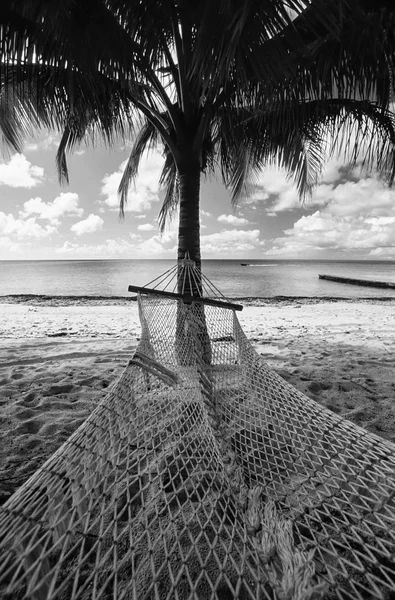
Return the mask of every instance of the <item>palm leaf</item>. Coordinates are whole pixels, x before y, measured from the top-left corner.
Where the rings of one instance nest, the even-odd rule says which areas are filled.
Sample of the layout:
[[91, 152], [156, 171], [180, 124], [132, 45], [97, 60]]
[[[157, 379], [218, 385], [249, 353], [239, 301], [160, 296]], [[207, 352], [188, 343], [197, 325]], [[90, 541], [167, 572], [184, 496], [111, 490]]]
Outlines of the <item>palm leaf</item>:
[[179, 186], [177, 174], [177, 168], [173, 157], [170, 152], [166, 152], [166, 156], [159, 182], [160, 186], [165, 190], [165, 195], [158, 218], [160, 232], [163, 233], [165, 229], [167, 222], [173, 218], [179, 203]]
[[144, 124], [141, 128], [133, 144], [129, 158], [126, 165], [118, 188], [118, 192], [120, 201], [120, 212], [123, 217], [127, 202], [127, 198], [130, 185], [135, 179], [138, 173], [140, 162], [143, 155], [146, 150], [155, 147], [158, 141], [158, 135], [157, 131], [150, 121], [146, 120]]
[[331, 135], [346, 152], [351, 123], [356, 130], [356, 148], [364, 152], [363, 161], [370, 166], [377, 159], [378, 168], [391, 182], [394, 176], [394, 143], [392, 115], [386, 110], [393, 85], [394, 60], [394, 10], [377, 8], [368, 0], [287, 0], [245, 0], [242, 4], [231, 0], [193, 2], [142, 2], [135, 0], [88, 0], [82, 3], [66, 0], [60, 5], [42, 0], [3, 0], [0, 9], [0, 80], [3, 90], [10, 89], [12, 102], [0, 96], [0, 115], [4, 140], [18, 148], [29, 127], [39, 124], [63, 132], [57, 158], [60, 180], [68, 180], [66, 155], [83, 139], [100, 137], [110, 146], [139, 128], [120, 186], [120, 209], [123, 214], [130, 183], [135, 179], [144, 149], [163, 142], [166, 156], [160, 184], [167, 190], [159, 219], [162, 230], [178, 201], [177, 173], [188, 156], [199, 162], [204, 173], [214, 173], [218, 165], [235, 202], [247, 193], [259, 170], [274, 159], [288, 170], [302, 198], [312, 190], [322, 168], [326, 138]]

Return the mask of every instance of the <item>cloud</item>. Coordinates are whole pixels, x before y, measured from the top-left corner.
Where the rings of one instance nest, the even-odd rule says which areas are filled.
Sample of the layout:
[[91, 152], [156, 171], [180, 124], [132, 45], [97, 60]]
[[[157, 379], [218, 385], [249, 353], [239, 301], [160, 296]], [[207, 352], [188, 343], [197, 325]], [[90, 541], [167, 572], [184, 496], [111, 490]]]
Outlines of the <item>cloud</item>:
[[155, 236], [162, 241], [160, 242], [164, 244], [168, 244], [170, 243], [174, 244], [177, 239], [178, 233], [177, 228], [172, 228], [174, 229], [169, 229], [164, 232], [159, 236]]
[[54, 150], [58, 148], [60, 141], [60, 134], [51, 132], [50, 133], [46, 132], [36, 135], [33, 142], [27, 142], [24, 147], [24, 151], [27, 152], [45, 151]]
[[6, 214], [0, 211], [0, 234], [6, 236], [10, 236], [19, 240], [34, 239], [38, 240], [43, 238], [48, 237], [57, 232], [57, 228], [52, 225], [43, 226], [37, 223], [36, 218], [17, 219], [11, 214]]
[[31, 188], [36, 186], [42, 182], [44, 177], [44, 168], [32, 165], [23, 154], [14, 154], [10, 159], [8, 163], [0, 163], [0, 185], [4, 185], [16, 188]]
[[206, 217], [212, 217], [212, 214], [209, 212], [202, 209], [200, 211], [200, 215]]
[[[124, 211], [142, 213], [150, 210], [152, 203], [159, 202], [159, 178], [161, 170], [163, 166], [163, 158], [159, 151], [153, 151], [144, 156], [141, 162], [138, 176], [136, 180], [135, 185], [131, 184], [128, 194], [128, 201]], [[107, 174], [102, 180], [101, 194], [105, 197], [104, 202], [110, 209], [119, 209], [119, 201], [117, 192], [127, 161], [124, 161], [120, 166], [118, 171], [111, 174]]]
[[[287, 180], [285, 171], [272, 166], [266, 166], [261, 172], [258, 179], [253, 187], [252, 192], [246, 199], [246, 204], [254, 204], [258, 202], [266, 201], [271, 196], [280, 196], [293, 190], [292, 184]], [[294, 197], [297, 198], [297, 193]]]
[[209, 254], [224, 255], [228, 256], [230, 254], [247, 252], [263, 246], [264, 242], [260, 240], [260, 232], [258, 229], [252, 230], [241, 230], [234, 229], [230, 230], [224, 230], [220, 232], [201, 236], [201, 246], [202, 252]]
[[[256, 183], [250, 196], [246, 198], [244, 202], [248, 205], [256, 206], [262, 205], [269, 216], [275, 216], [280, 212], [292, 211], [301, 207], [301, 200], [292, 179], [287, 178], [286, 171], [273, 166], [269, 166], [262, 171]], [[311, 206], [323, 204], [319, 193], [316, 189], [311, 198], [306, 199], [306, 205]]]
[[223, 214], [218, 217], [218, 222], [223, 223], [230, 225], [244, 225], [249, 224], [249, 222], [246, 218], [237, 217], [234, 215], [229, 215]]
[[66, 241], [61, 247], [55, 249], [56, 254], [71, 257], [87, 258], [106, 257], [111, 256], [117, 258], [132, 257], [132, 250], [134, 246], [127, 241], [122, 239], [106, 239], [103, 243], [95, 245], [72, 243], [70, 241]]
[[108, 238], [97, 244], [81, 244], [77, 242], [66, 241], [62, 246], [55, 249], [56, 254], [60, 257], [92, 258], [103, 257], [124, 258], [158, 258], [168, 257], [176, 260], [176, 245], [175, 241], [177, 237], [177, 231], [168, 231], [161, 235], [157, 234], [145, 240], [141, 234], [132, 232], [128, 234], [127, 238], [120, 237], [114, 238]]
[[377, 248], [371, 251], [368, 256], [373, 258], [384, 259], [391, 259], [395, 260], [395, 246], [391, 246], [393, 247], [385, 247]]
[[24, 147], [24, 152], [34, 152], [38, 150], [39, 148], [39, 147], [38, 143], [26, 143]]
[[[12, 240], [8, 237], [3, 236], [1, 237], [0, 238], [0, 249], [2, 249], [10, 253], [20, 253], [22, 250], [21, 244]], [[0, 213], [0, 223], [1, 221], [1, 214], [3, 213]]]
[[395, 191], [391, 189], [378, 179], [370, 177], [357, 182], [349, 181], [334, 188], [327, 192], [328, 205], [327, 210], [331, 215], [341, 217], [356, 217], [361, 215], [372, 216], [385, 216], [391, 213], [395, 210]]
[[348, 256], [394, 256], [395, 240], [395, 191], [390, 189], [381, 181], [373, 177], [369, 177], [358, 182], [348, 181], [335, 186], [327, 186], [322, 190], [322, 198], [326, 198], [323, 207], [311, 214], [302, 217], [294, 223], [293, 227], [285, 230], [284, 235], [273, 240], [273, 248], [266, 254], [280, 256], [312, 256], [318, 253], [333, 253], [346, 251]]
[[73, 243], [66, 241], [63, 246], [55, 249], [56, 255], [63, 256], [85, 258], [107, 257], [110, 256], [114, 258], [150, 258], [155, 257], [170, 256], [176, 258], [175, 246], [165, 247], [170, 240], [165, 241], [158, 236], [154, 236], [148, 240], [142, 241], [140, 235], [132, 234], [129, 241], [121, 238], [111, 239], [107, 239], [103, 243], [95, 245]]
[[91, 213], [86, 219], [78, 222], [71, 226], [71, 230], [79, 236], [88, 233], [92, 233], [101, 230], [104, 222], [102, 218], [97, 215]]
[[143, 241], [143, 236], [142, 238], [141, 234], [131, 232], [130, 234], [129, 232], [129, 239], [136, 241], [134, 242], [139, 242]]
[[69, 192], [63, 193], [63, 192], [52, 202], [44, 202], [40, 197], [32, 198], [24, 203], [24, 204], [20, 215], [23, 219], [35, 214], [36, 218], [46, 219], [55, 225], [60, 223], [60, 218], [64, 216], [82, 216], [84, 210], [78, 206], [79, 202], [79, 198], [78, 194]]
[[[327, 157], [325, 161], [323, 170], [318, 179], [318, 184], [311, 196], [305, 198], [305, 207], [312, 208], [323, 206], [329, 201], [332, 190], [344, 184], [365, 180], [376, 176], [375, 166], [371, 163], [371, 171], [362, 166], [364, 157], [371, 152], [371, 139], [367, 136], [363, 143], [359, 142], [359, 152], [357, 156], [357, 164], [352, 170], [349, 166], [353, 157], [356, 140], [356, 126], [347, 131], [346, 140], [347, 146], [342, 149], [338, 144], [331, 157], [329, 140], [323, 143], [325, 153], [325, 143]], [[285, 170], [280, 168], [274, 164], [270, 164], [261, 171], [257, 180], [251, 189], [251, 194], [243, 201], [253, 207], [262, 205], [269, 216], [276, 216], [279, 212], [293, 211], [300, 208], [301, 202], [292, 178], [288, 178]]]
[[160, 236], [154, 236], [149, 239], [145, 241], [140, 244], [137, 250], [138, 254], [142, 257], [160, 256], [166, 254], [170, 254], [175, 257], [176, 255], [174, 245], [170, 248], [166, 248], [165, 243]]
[[[12, 241], [17, 240], [38, 240], [51, 236], [58, 231], [61, 217], [66, 216], [81, 216], [83, 213], [83, 209], [78, 207], [79, 198], [77, 194], [73, 193], [62, 193], [52, 202], [44, 202], [40, 197], [32, 198], [23, 204], [23, 208], [19, 213], [18, 217], [0, 211], [0, 233], [5, 236], [9, 236]], [[48, 222], [44, 226], [39, 220]]]
[[151, 231], [156, 229], [155, 226], [149, 223], [145, 223], [145, 224], [138, 225], [137, 229], [140, 231]]

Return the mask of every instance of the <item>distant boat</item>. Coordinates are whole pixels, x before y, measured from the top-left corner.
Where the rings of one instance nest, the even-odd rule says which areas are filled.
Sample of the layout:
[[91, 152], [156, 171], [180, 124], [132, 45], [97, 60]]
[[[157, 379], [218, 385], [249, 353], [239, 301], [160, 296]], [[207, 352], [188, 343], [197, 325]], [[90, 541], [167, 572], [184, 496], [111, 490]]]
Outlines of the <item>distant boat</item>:
[[258, 267], [264, 268], [269, 267], [275, 267], [279, 265], [272, 263], [267, 264], [255, 263], [240, 263], [241, 266]]

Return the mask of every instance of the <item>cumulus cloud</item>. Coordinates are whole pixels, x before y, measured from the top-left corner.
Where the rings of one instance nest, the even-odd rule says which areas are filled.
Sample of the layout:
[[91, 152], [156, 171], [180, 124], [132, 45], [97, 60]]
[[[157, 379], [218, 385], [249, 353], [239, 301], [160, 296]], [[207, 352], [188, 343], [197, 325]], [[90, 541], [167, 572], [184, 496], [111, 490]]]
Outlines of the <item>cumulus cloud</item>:
[[79, 207], [79, 199], [78, 194], [67, 192], [66, 193], [62, 193], [52, 202], [44, 202], [40, 197], [32, 198], [23, 204], [23, 209], [20, 213], [21, 218], [27, 218], [33, 215], [37, 218], [46, 219], [53, 224], [59, 224], [61, 217], [66, 216], [82, 216], [83, 212], [83, 209]]
[[54, 251], [60, 256], [87, 258], [104, 256], [103, 257], [111, 256], [114, 258], [148, 258], [166, 255], [175, 256], [175, 247], [166, 247], [166, 242], [158, 236], [154, 236], [148, 240], [142, 241], [141, 237], [137, 234], [132, 234], [129, 240], [120, 238], [106, 240], [102, 243], [97, 245], [72, 243], [68, 241]]
[[[285, 171], [275, 167], [267, 167], [260, 175], [258, 179], [251, 195], [246, 199], [246, 203], [252, 205], [263, 204], [269, 216], [275, 216], [279, 213], [301, 208], [301, 201], [296, 188], [292, 180], [287, 177]], [[318, 206], [323, 204], [327, 199], [321, 195], [324, 189], [332, 187], [323, 181], [314, 191], [312, 197], [306, 199], [306, 206]]]
[[[147, 212], [151, 207], [152, 203], [159, 201], [159, 178], [161, 170], [163, 166], [163, 158], [158, 151], [152, 151], [144, 157], [141, 162], [138, 176], [135, 185], [131, 185], [128, 195], [128, 201], [125, 207], [125, 211], [140, 213]], [[107, 175], [103, 178], [102, 183], [101, 194], [105, 197], [104, 202], [109, 208], [119, 210], [119, 201], [117, 192], [127, 161], [124, 161], [120, 166], [118, 171]]]
[[37, 143], [31, 142], [33, 143], [26, 143], [24, 147], [24, 152], [34, 152], [38, 150], [39, 148], [39, 147], [38, 143]]
[[380, 257], [395, 257], [395, 190], [390, 189], [381, 181], [372, 177], [355, 182], [350, 181], [334, 186], [326, 186], [321, 196], [325, 199], [323, 207], [311, 214], [302, 217], [294, 223], [293, 227], [285, 230], [284, 235], [273, 240], [273, 248], [266, 254], [280, 256], [308, 256], [318, 252], [340, 252], [347, 251], [348, 255]]
[[0, 234], [3, 240], [8, 238], [7, 251], [12, 252], [21, 250], [20, 242], [25, 242], [41, 240], [49, 237], [58, 232], [62, 217], [67, 216], [81, 216], [84, 210], [78, 206], [79, 200], [78, 195], [73, 193], [62, 193], [52, 202], [44, 202], [40, 197], [32, 198], [24, 203], [17, 216], [0, 212]]
[[57, 228], [52, 225], [43, 226], [38, 223], [35, 218], [19, 219], [15, 218], [12, 214], [5, 214], [4, 212], [0, 212], [0, 234], [21, 240], [28, 240], [34, 239], [38, 240], [50, 236], [56, 232]]
[[141, 243], [137, 249], [137, 253], [142, 257], [160, 256], [164, 254], [169, 254], [175, 257], [175, 247], [167, 248], [163, 240], [160, 236], [154, 236], [149, 239]]
[[[286, 178], [286, 172], [273, 166], [268, 166], [263, 169], [260, 174], [253, 187], [251, 194], [246, 198], [245, 202], [248, 204], [254, 204], [258, 203], [265, 202], [272, 196], [277, 197], [293, 192], [292, 201], [294, 203], [297, 199], [297, 195], [291, 183]], [[290, 203], [290, 207], [294, 204]]]
[[206, 217], [212, 217], [212, 214], [209, 212], [202, 209], [200, 211], [200, 215]]
[[[363, 158], [368, 152], [371, 141], [367, 136], [364, 142], [359, 144], [359, 153], [357, 157], [357, 165], [350, 170], [350, 162], [354, 159], [353, 155], [356, 139], [356, 130], [352, 128], [347, 134], [347, 147], [342, 147], [338, 144], [333, 154], [329, 156], [329, 140], [326, 145], [327, 158], [322, 172], [318, 179], [318, 185], [313, 192], [311, 197], [305, 198], [305, 206], [310, 207], [319, 207], [325, 205], [328, 200], [328, 193], [334, 188], [351, 180], [358, 181], [376, 176], [374, 163], [370, 165], [372, 171], [368, 171], [363, 164]], [[292, 179], [287, 178], [286, 170], [280, 168], [274, 164], [270, 164], [263, 169], [251, 189], [251, 194], [243, 201], [253, 208], [261, 203], [269, 216], [275, 216], [279, 213], [287, 211], [293, 211], [300, 208], [301, 202]]]
[[60, 138], [59, 134], [51, 132], [52, 133], [43, 133], [39, 134], [31, 141], [25, 144], [24, 149], [25, 153], [26, 152], [47, 151], [51, 150], [52, 151], [58, 148], [60, 142]]
[[93, 244], [80, 244], [67, 241], [60, 247], [55, 249], [56, 254], [63, 256], [86, 258], [106, 257], [110, 256], [123, 258], [131, 256], [133, 245], [126, 240], [120, 239], [106, 239], [103, 243], [95, 245]]
[[390, 246], [392, 247], [384, 247], [376, 248], [370, 251], [369, 256], [370, 258], [387, 259], [391, 259], [395, 260], [395, 246]]
[[92, 233], [101, 230], [104, 222], [102, 218], [97, 215], [91, 213], [87, 218], [72, 225], [70, 229], [78, 236], [82, 235], [86, 233]]
[[156, 229], [155, 226], [149, 223], [145, 223], [145, 224], [138, 225], [137, 229], [140, 231], [151, 231]]
[[341, 217], [356, 217], [361, 215], [366, 217], [373, 216], [386, 216], [395, 209], [395, 191], [389, 188], [381, 181], [375, 178], [366, 178], [357, 182], [349, 181], [332, 189], [327, 190], [327, 211], [334, 216]]
[[[9, 237], [1, 236], [0, 239], [0, 249], [1, 249], [12, 254], [19, 253], [23, 250], [22, 249], [21, 244], [10, 239]], [[3, 213], [0, 213], [0, 223], [1, 221], [1, 214]]]
[[171, 228], [173, 229], [169, 229], [164, 232], [159, 235], [161, 236], [155, 236], [159, 238], [163, 244], [167, 244], [171, 243], [174, 244], [177, 239], [178, 233], [177, 229], [175, 228]]
[[33, 165], [29, 162], [23, 154], [14, 154], [7, 163], [0, 163], [0, 185], [4, 185], [16, 188], [31, 188], [36, 186], [42, 182], [44, 178], [44, 169], [41, 167]]
[[243, 225], [249, 224], [249, 222], [247, 219], [233, 215], [229, 215], [223, 214], [218, 217], [218, 222], [230, 225], [238, 226]]
[[201, 236], [201, 246], [202, 252], [207, 253], [226, 255], [250, 251], [263, 246], [264, 242], [260, 240], [260, 232], [258, 229], [252, 230], [241, 230], [234, 229], [230, 230], [224, 230], [220, 232]]

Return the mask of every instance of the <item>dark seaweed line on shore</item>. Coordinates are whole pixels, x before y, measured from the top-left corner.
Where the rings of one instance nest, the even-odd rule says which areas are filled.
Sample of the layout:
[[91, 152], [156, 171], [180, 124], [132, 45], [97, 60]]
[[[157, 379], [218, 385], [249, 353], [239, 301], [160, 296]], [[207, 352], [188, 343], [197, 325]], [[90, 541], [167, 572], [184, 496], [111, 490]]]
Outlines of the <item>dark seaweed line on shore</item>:
[[36, 305], [53, 306], [84, 305], [126, 305], [133, 301], [131, 297], [115, 296], [91, 296], [85, 295], [81, 296], [49, 295], [19, 294], [12, 294], [10, 295], [0, 295], [0, 303], [2, 303]]
[[[30, 306], [98, 306], [114, 305], [126, 306], [133, 302], [133, 298], [124, 296], [78, 296], [19, 294], [13, 294], [11, 295], [0, 295], [0, 304], [22, 304]], [[228, 297], [232, 302], [237, 301], [247, 306], [251, 306], [302, 304], [313, 304], [326, 302], [369, 303], [395, 303], [395, 294], [393, 297], [389, 296], [371, 297], [355, 297], [351, 298], [341, 297], [323, 297], [287, 296], [261, 297]]]

